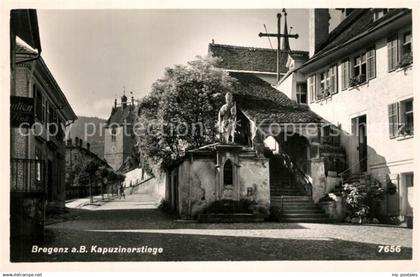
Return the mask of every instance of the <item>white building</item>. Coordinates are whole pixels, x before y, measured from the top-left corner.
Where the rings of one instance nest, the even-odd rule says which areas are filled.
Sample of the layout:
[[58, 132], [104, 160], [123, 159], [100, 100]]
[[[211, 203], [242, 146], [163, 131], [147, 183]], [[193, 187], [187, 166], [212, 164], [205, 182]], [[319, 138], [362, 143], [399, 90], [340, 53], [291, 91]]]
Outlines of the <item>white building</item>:
[[[330, 12], [326, 9], [310, 10], [310, 58], [297, 71], [281, 81], [277, 86], [282, 91], [297, 78], [306, 76], [308, 88], [308, 104], [310, 109], [342, 130], [340, 140], [346, 151], [347, 171], [353, 175], [370, 175], [380, 181], [386, 189], [396, 185], [397, 193], [387, 195], [385, 213], [389, 216], [398, 216], [402, 219], [412, 215], [412, 210], [414, 159], [413, 86], [412, 51], [412, 11], [407, 9], [366, 9], [342, 10], [341, 21], [330, 33], [329, 28]], [[296, 92], [290, 90], [291, 98], [297, 101]], [[337, 9], [333, 15], [337, 19]]]

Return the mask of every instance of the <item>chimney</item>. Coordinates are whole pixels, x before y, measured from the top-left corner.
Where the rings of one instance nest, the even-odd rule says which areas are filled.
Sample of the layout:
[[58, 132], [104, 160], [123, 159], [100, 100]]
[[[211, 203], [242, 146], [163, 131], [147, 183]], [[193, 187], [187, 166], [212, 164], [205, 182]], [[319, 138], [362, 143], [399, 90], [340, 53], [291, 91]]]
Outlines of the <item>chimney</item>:
[[83, 148], [83, 140], [81, 139], [79, 139], [79, 147]]
[[115, 97], [114, 104], [114, 108], [117, 108], [117, 99]]
[[89, 152], [90, 150], [90, 143], [87, 142], [86, 144], [86, 148]]
[[318, 50], [320, 46], [328, 39], [329, 33], [329, 23], [330, 17], [328, 9], [310, 9], [309, 14], [309, 54], [311, 58]]

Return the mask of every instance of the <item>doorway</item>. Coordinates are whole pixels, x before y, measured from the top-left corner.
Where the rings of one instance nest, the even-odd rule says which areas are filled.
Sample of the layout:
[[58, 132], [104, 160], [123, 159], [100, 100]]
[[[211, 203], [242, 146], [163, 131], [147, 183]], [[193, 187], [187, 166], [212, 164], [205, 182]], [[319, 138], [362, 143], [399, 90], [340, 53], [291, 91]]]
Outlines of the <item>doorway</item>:
[[354, 143], [353, 145], [358, 151], [350, 151], [349, 155], [351, 156], [351, 164], [354, 164], [353, 168], [352, 173], [361, 173], [367, 171], [368, 164], [368, 160], [367, 127], [367, 115], [360, 115], [362, 116], [355, 117], [351, 119], [352, 127], [352, 135]]
[[174, 169], [170, 175], [171, 186], [171, 190], [170, 199], [171, 209], [177, 214], [178, 214], [179, 208], [179, 199], [178, 172], [178, 168]]
[[366, 115], [363, 115], [357, 118], [358, 123], [358, 149], [359, 157], [360, 171], [362, 172], [366, 172], [367, 170], [367, 122]]

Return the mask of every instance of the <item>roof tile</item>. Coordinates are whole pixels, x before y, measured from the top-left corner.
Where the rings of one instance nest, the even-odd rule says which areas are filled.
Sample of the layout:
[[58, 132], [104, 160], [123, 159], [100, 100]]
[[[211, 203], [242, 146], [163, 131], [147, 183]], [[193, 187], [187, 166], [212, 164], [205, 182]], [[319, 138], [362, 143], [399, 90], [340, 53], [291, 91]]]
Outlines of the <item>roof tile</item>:
[[[215, 57], [219, 57], [221, 60], [219, 67], [228, 70], [234, 70], [255, 71], [277, 73], [277, 53], [275, 49], [261, 48], [237, 46], [230, 45], [216, 44], [210, 43], [208, 53]], [[285, 50], [280, 53], [281, 73], [286, 73], [288, 70], [286, 66], [288, 56], [288, 52]]]

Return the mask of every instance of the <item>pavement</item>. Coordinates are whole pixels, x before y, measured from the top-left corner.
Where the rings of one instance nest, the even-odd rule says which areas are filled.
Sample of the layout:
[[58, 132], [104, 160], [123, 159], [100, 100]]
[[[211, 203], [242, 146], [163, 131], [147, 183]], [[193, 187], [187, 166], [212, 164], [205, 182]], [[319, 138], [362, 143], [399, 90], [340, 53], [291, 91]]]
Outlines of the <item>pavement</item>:
[[[126, 199], [116, 199], [86, 208], [84, 204], [68, 209], [70, 214], [78, 214], [75, 218], [46, 226], [46, 239], [41, 242], [35, 242], [18, 247], [13, 251], [12, 260], [17, 261], [144, 261], [240, 261], [263, 260], [367, 260], [412, 259], [412, 230], [393, 226], [369, 225], [292, 223], [265, 222], [261, 223], [198, 223], [194, 221], [181, 221], [157, 209], [157, 200], [148, 194], [127, 195]], [[380, 251], [383, 246], [393, 246], [394, 252]], [[62, 251], [54, 254], [54, 249]], [[82, 204], [82, 200], [76, 202]]]
[[68, 200], [70, 201], [66, 201], [66, 208], [73, 209], [101, 210], [118, 209], [140, 209], [147, 208], [152, 209], [157, 208], [158, 203], [157, 199], [152, 196], [148, 194], [138, 194], [128, 195], [125, 197], [121, 198], [117, 195], [105, 194], [103, 198], [102, 195], [94, 196], [92, 204], [90, 201], [90, 197]]

